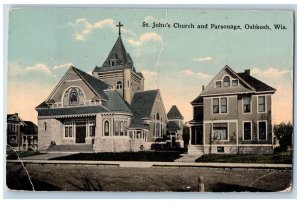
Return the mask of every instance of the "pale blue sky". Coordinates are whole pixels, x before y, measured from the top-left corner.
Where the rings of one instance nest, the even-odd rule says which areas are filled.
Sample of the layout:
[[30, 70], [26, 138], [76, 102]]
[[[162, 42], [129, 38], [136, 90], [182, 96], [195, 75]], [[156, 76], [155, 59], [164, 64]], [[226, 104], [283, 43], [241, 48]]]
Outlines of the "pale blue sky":
[[[8, 63], [9, 67], [8, 80], [9, 85], [8, 94], [8, 113], [19, 112], [24, 119], [37, 120], [34, 106], [45, 100], [48, 95], [58, 82], [71, 64], [84, 71], [91, 72], [96, 65], [102, 65], [118, 36], [115, 24], [120, 21], [124, 24], [122, 38], [127, 50], [133, 58], [136, 69], [143, 72], [146, 77], [146, 89], [161, 88], [167, 112], [172, 104], [176, 104], [184, 115], [186, 121], [191, 120], [192, 108], [189, 102], [195, 98], [201, 91], [201, 84], [206, 85], [225, 65], [229, 65], [233, 70], [240, 72], [246, 69], [252, 69], [253, 75], [272, 86], [278, 90], [273, 98], [273, 113], [275, 122], [292, 120], [292, 80], [293, 58], [293, 24], [292, 13], [287, 11], [255, 11], [205, 10], [153, 9], [135, 10], [131, 9], [53, 8], [36, 8], [19, 8], [10, 10], [9, 23]], [[269, 25], [273, 30], [211, 30], [164, 28], [142, 28], [142, 21], [153, 22], [166, 22], [172, 25], [175, 21], [184, 24], [234, 24], [239, 25], [252, 24]], [[282, 24], [286, 26], [287, 30], [275, 30], [272, 24]], [[27, 103], [17, 103], [20, 95], [27, 97]], [[281, 115], [279, 108], [289, 109], [288, 115]]]

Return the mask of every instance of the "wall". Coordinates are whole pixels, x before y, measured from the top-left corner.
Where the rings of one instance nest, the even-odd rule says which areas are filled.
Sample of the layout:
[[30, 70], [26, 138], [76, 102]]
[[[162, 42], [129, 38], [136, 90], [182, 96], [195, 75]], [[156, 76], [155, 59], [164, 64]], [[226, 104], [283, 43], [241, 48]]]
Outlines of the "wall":
[[[45, 150], [49, 148], [51, 141], [53, 141], [58, 145], [62, 144], [61, 139], [61, 135], [63, 134], [63, 130], [62, 123], [59, 121], [55, 119], [49, 118], [51, 119], [41, 119], [41, 117], [38, 121], [38, 149], [41, 150]], [[47, 129], [45, 132], [44, 127], [44, 122], [48, 123], [47, 124]]]

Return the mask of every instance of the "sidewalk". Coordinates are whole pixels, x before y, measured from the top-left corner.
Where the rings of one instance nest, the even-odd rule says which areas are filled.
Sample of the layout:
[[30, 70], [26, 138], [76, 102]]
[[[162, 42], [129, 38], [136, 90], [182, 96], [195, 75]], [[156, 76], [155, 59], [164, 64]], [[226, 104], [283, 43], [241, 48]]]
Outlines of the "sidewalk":
[[[92, 165], [96, 165], [125, 167], [142, 168], [146, 168], [159, 167], [157, 168], [165, 167], [169, 168], [170, 167], [176, 167], [180, 168], [185, 167], [195, 167], [218, 168], [229, 168], [252, 169], [285, 169], [292, 170], [292, 164], [265, 164], [243, 163], [197, 163], [175, 162], [154, 162], [132, 161], [82, 161], [52, 160], [38, 159], [42, 157], [36, 156], [34, 160], [32, 156], [31, 159], [22, 158], [22, 163], [35, 164], [61, 164]], [[7, 163], [19, 163], [19, 160], [7, 160]], [[49, 158], [45, 156], [41, 158]], [[64, 155], [59, 154], [62, 156]]]

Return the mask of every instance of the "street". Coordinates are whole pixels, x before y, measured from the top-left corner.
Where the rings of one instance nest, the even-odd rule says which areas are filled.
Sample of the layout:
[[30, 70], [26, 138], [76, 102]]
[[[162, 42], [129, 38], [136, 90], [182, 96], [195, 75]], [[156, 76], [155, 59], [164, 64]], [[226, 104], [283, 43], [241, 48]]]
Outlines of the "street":
[[205, 191], [212, 192], [234, 192], [249, 191], [254, 192], [258, 191], [265, 192], [281, 191], [289, 187], [292, 179], [292, 170], [258, 169], [235, 169], [186, 167], [182, 168], [126, 168], [107, 166], [72, 164], [33, 164], [27, 163], [25, 166], [30, 177], [30, 181], [25, 170], [21, 164], [11, 163], [7, 163], [7, 185], [10, 189], [23, 190], [33, 190], [32, 185], [36, 191], [153, 191], [158, 192], [162, 191], [183, 192], [193, 192], [197, 191], [197, 178], [203, 175]]

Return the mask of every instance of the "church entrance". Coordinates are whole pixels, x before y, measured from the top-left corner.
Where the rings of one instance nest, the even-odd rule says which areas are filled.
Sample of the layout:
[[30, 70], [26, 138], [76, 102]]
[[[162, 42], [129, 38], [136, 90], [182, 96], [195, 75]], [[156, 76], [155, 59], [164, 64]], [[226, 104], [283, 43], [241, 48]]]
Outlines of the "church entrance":
[[76, 143], [85, 143], [86, 131], [86, 126], [76, 126]]

